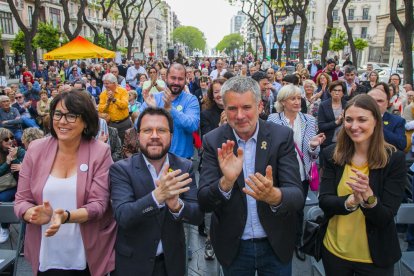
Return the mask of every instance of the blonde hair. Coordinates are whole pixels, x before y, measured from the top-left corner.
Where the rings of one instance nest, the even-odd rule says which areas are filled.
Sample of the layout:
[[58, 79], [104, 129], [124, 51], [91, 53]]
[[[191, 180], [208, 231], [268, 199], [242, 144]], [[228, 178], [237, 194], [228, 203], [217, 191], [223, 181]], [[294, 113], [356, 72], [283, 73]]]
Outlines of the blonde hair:
[[279, 113], [284, 111], [284, 107], [282, 103], [284, 101], [288, 98], [293, 96], [297, 96], [297, 95], [301, 96], [301, 92], [300, 88], [292, 84], [290, 84], [282, 87], [278, 93], [277, 97], [277, 101], [275, 104], [276, 111]]

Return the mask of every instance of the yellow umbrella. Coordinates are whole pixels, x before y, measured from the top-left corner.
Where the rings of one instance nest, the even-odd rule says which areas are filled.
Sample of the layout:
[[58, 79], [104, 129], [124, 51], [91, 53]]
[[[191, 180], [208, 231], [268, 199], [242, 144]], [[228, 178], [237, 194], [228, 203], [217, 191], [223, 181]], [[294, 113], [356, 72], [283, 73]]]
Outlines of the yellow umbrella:
[[80, 36], [78, 36], [73, 40], [69, 42], [61, 47], [44, 54], [43, 57], [44, 60], [57, 60], [76, 59], [99, 58], [115, 58], [115, 52], [107, 50], [92, 43]]

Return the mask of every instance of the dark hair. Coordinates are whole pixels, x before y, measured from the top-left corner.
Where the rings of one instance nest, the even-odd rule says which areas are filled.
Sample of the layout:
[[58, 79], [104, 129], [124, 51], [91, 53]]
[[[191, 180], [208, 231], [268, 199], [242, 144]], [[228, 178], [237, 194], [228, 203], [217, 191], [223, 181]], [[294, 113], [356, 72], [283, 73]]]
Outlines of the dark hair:
[[347, 66], [345, 66], [344, 70], [344, 74], [349, 74], [355, 72], [356, 74], [356, 70], [355, 66], [349, 65]]
[[148, 107], [139, 115], [137, 123], [137, 129], [139, 133], [141, 125], [142, 120], [145, 115], [158, 115], [166, 117], [167, 119], [170, 131], [170, 133], [173, 133], [173, 121], [172, 117], [169, 112], [164, 109], [165, 108], [153, 107]]
[[[384, 139], [382, 117], [378, 105], [374, 99], [368, 95], [364, 94], [356, 96], [349, 101], [348, 102], [344, 110], [344, 117], [346, 117], [347, 111], [350, 107], [354, 106], [366, 110], [370, 111], [376, 121], [374, 131], [371, 137], [367, 155], [368, 165], [369, 169], [375, 169], [384, 168], [388, 161], [389, 153], [397, 151], [395, 147], [387, 143]], [[342, 166], [346, 164], [351, 164], [352, 158], [355, 152], [355, 144], [346, 132], [344, 127], [339, 131], [333, 157], [334, 163]]]
[[78, 80], [74, 82], [73, 85], [74, 86], [76, 84], [81, 84], [82, 88], [82, 89], [86, 89], [86, 84], [82, 81]]
[[396, 76], [397, 76], [399, 80], [398, 85], [402, 84], [401, 83], [401, 77], [398, 73], [394, 73], [392, 74], [391, 74], [388, 82], [391, 83], [391, 77]]
[[251, 77], [253, 79], [257, 81], [258, 82], [259, 82], [263, 79], [267, 79], [267, 74], [261, 71], [258, 71], [254, 73]]
[[231, 78], [234, 77], [234, 74], [228, 71], [227, 71], [223, 74], [223, 78], [226, 79], [226, 80]]
[[[380, 82], [376, 84], [373, 89], [377, 88], [381, 90], [386, 94], [387, 98], [388, 102], [389, 101], [391, 97], [390, 94], [389, 84], [388, 84], [384, 82]], [[379, 88], [377, 87], [381, 87], [384, 89]], [[394, 91], [395, 93], [395, 88]]]
[[331, 91], [337, 86], [341, 86], [342, 88], [342, 92], [345, 94], [347, 92], [347, 88], [345, 83], [344, 81], [336, 80], [338, 81], [331, 82], [329, 86], [329, 92], [333, 92]]
[[[62, 101], [68, 111], [75, 114], [80, 115], [86, 126], [84, 131], [82, 133], [82, 137], [87, 140], [91, 140], [97, 135], [99, 128], [99, 121], [98, 114], [88, 94], [85, 90], [73, 89], [69, 92], [63, 92], [59, 94], [55, 97], [51, 103], [50, 108], [50, 118], [52, 118], [56, 108], [57, 104]], [[51, 135], [55, 138], [57, 138], [56, 132], [52, 126], [51, 131]]]
[[299, 80], [298, 76], [297, 76], [294, 74], [289, 74], [284, 77], [283, 77], [282, 81], [284, 81], [290, 83], [294, 85], [299, 85]]
[[207, 92], [206, 109], [210, 109], [214, 106], [217, 105], [215, 101], [214, 100], [213, 89], [213, 85], [215, 84], [219, 84], [222, 86], [225, 82], [226, 80], [223, 78], [218, 78], [213, 81], [209, 87]]

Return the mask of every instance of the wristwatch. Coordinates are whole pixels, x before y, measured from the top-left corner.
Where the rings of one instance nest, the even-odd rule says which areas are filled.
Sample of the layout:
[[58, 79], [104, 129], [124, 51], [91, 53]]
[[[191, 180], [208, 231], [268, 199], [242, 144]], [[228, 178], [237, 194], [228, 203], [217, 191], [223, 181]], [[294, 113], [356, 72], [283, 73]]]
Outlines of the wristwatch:
[[368, 197], [367, 200], [364, 200], [364, 204], [370, 205], [374, 204], [377, 198], [376, 199], [375, 195], [372, 195]]

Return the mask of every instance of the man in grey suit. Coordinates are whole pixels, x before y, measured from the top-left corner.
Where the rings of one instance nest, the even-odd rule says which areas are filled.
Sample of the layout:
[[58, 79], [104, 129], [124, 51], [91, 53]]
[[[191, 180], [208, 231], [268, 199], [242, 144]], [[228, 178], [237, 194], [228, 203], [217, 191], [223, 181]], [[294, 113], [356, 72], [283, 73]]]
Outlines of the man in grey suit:
[[203, 215], [198, 206], [196, 195], [196, 184], [191, 161], [176, 156], [168, 152], [170, 147], [173, 129], [173, 121], [171, 116], [165, 109], [149, 107], [139, 115], [137, 124], [141, 153], [136, 154], [129, 158], [113, 164], [110, 170], [111, 196], [113, 209], [118, 226], [117, 237], [115, 246], [116, 252], [116, 275], [185, 275], [185, 238], [183, 226], [183, 222], [199, 225], [203, 219]]
[[296, 212], [304, 207], [304, 198], [299, 171], [299, 166], [293, 143], [293, 131], [289, 128], [259, 119], [260, 109], [262, 109], [260, 87], [254, 79], [243, 77], [234, 77], [225, 82], [221, 91], [228, 123], [204, 135], [203, 144], [204, 150], [198, 195], [200, 207], [207, 212], [213, 212], [210, 231], [213, 247], [225, 275], [266, 275], [291, 275], [291, 261], [295, 245], [296, 221]]

